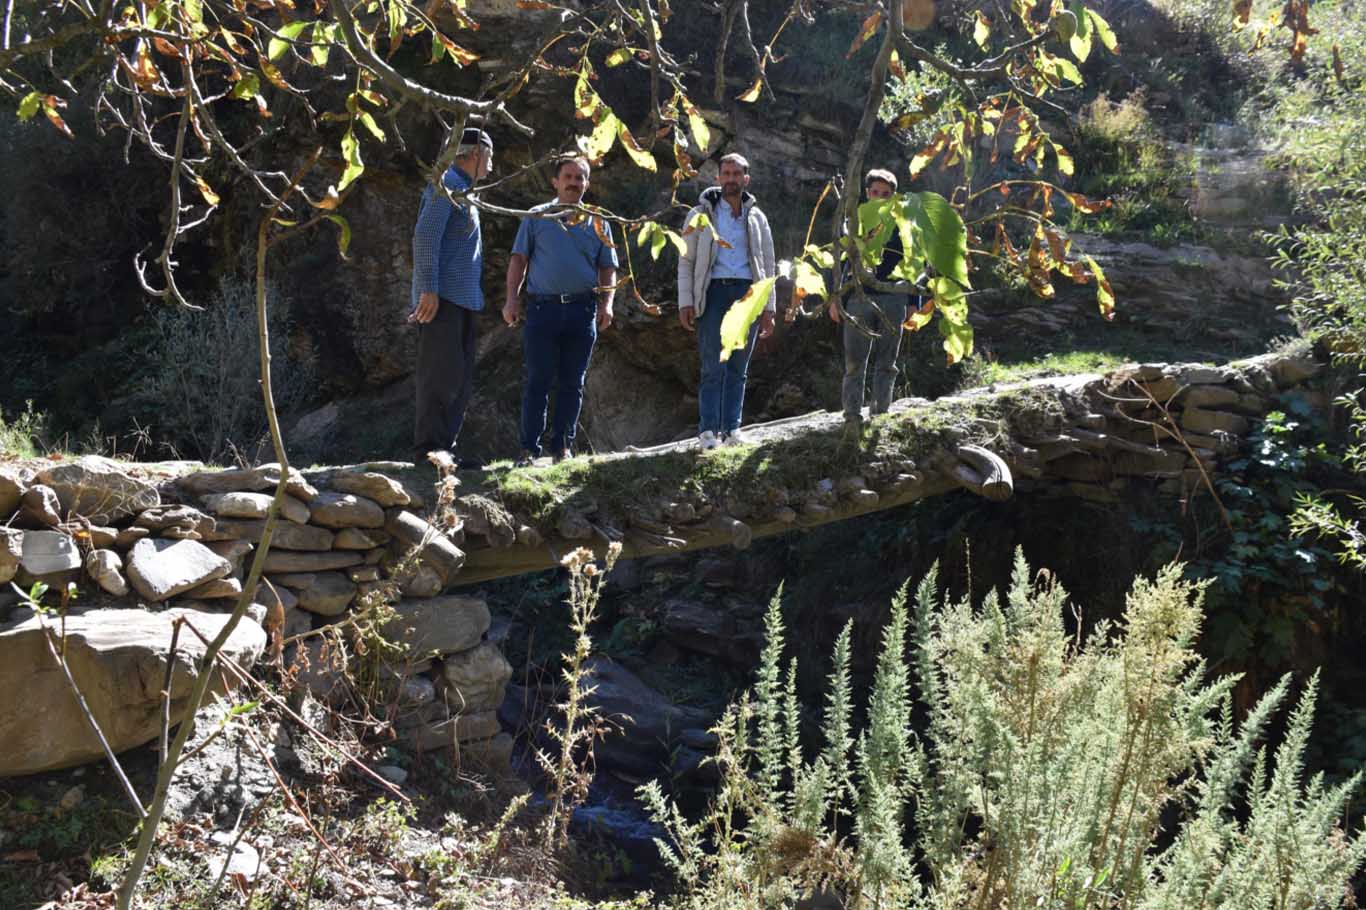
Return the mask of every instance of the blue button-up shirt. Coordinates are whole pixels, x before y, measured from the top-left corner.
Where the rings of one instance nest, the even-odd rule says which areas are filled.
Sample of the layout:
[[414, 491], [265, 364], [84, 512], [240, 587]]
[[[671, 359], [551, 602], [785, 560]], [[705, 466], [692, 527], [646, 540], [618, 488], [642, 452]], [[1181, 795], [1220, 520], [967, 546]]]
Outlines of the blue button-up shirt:
[[[528, 257], [529, 262], [526, 283], [527, 292], [531, 295], [581, 294], [591, 292], [598, 284], [598, 268], [617, 268], [618, 261], [614, 247], [607, 244], [592, 223], [597, 219], [608, 242], [612, 239], [611, 224], [601, 219], [587, 218], [571, 226], [562, 218], [543, 218], [527, 217], [522, 219], [511, 252]], [[532, 207], [533, 212], [545, 211], [558, 203], [552, 202]]]
[[[482, 286], [482, 237], [478, 209], [471, 205], [457, 206], [429, 183], [424, 189], [413, 239], [413, 273], [409, 306], [416, 308], [421, 293], [436, 292], [441, 299], [473, 311], [481, 311], [484, 305]], [[443, 185], [455, 192], [467, 191], [473, 184], [471, 177], [453, 164], [443, 176]]]
[[730, 278], [753, 279], [749, 258], [747, 225], [743, 208], [739, 217], [733, 214], [730, 203], [723, 198], [716, 207], [715, 234], [729, 244], [730, 249], [718, 244], [710, 278]]

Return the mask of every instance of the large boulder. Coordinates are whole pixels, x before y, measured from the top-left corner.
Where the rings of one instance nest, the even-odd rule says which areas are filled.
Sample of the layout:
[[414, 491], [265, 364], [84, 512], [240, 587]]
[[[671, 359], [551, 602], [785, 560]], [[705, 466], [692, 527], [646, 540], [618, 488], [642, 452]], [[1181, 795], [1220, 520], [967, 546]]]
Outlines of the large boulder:
[[448, 596], [419, 599], [403, 599], [395, 608], [395, 617], [381, 628], [381, 633], [386, 639], [405, 646], [409, 654], [416, 658], [433, 653], [445, 654], [469, 650], [479, 644], [490, 623], [490, 614], [484, 600], [459, 596]]
[[130, 476], [114, 461], [96, 456], [86, 456], [76, 461], [57, 464], [38, 473], [37, 481], [50, 487], [56, 492], [63, 512], [84, 516], [100, 524], [111, 524], [159, 505], [160, 497], [154, 485]]
[[231, 573], [231, 563], [197, 541], [153, 539], [148, 538], [137, 542], [130, 551], [127, 564], [128, 579], [139, 596], [153, 602], [163, 601], [213, 580], [225, 577]]
[[[155, 614], [137, 610], [111, 608], [66, 617], [65, 659], [93, 715], [115, 753], [146, 744], [160, 735], [162, 697], [174, 618], [183, 615], [206, 640], [214, 640], [230, 617], [175, 609]], [[103, 753], [46, 642], [37, 616], [0, 633], [0, 691], [24, 695], [0, 700], [0, 776], [23, 775], [78, 765], [100, 758]], [[171, 717], [174, 724], [181, 720], [204, 646], [194, 634], [181, 634], [178, 640], [171, 686]], [[223, 653], [243, 666], [251, 666], [264, 650], [267, 638], [258, 624], [244, 618], [227, 641]], [[224, 680], [220, 674], [214, 687], [222, 692]]]

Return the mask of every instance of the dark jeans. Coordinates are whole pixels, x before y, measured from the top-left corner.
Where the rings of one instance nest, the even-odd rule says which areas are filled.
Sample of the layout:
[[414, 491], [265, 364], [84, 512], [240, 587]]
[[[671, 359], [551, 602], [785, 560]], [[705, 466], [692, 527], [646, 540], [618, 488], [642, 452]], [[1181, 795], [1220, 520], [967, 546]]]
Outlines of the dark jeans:
[[455, 449], [472, 391], [477, 335], [477, 313], [442, 299], [432, 322], [418, 325], [418, 353], [416, 374], [416, 414], [413, 449], [420, 453], [435, 449]]
[[864, 384], [871, 353], [872, 387], [871, 415], [885, 413], [890, 406], [894, 381], [898, 373], [896, 360], [907, 311], [908, 298], [901, 295], [870, 295], [864, 300], [850, 299], [846, 302], [845, 311], [857, 320], [863, 328], [878, 333], [872, 338], [847, 323], [843, 328], [843, 340], [845, 356], [845, 369], [842, 387], [842, 402], [846, 418], [860, 418], [864, 399]]
[[746, 347], [733, 352], [725, 363], [720, 361], [721, 343], [721, 323], [726, 313], [749, 289], [750, 285], [742, 282], [722, 284], [713, 281], [708, 287], [705, 307], [697, 322], [697, 329], [701, 368], [701, 378], [698, 396], [700, 417], [699, 433], [709, 431], [719, 434], [732, 432], [740, 428], [748, 368], [755, 346], [759, 323], [757, 319], [751, 327]]
[[523, 337], [526, 378], [522, 403], [520, 436], [522, 448], [534, 456], [542, 454], [540, 439], [546, 428], [548, 400], [552, 387], [557, 387], [557, 397], [548, 448], [553, 453], [568, 452], [572, 446], [582, 405], [584, 381], [597, 334], [596, 324], [597, 302], [590, 293], [577, 302], [563, 303], [528, 299]]

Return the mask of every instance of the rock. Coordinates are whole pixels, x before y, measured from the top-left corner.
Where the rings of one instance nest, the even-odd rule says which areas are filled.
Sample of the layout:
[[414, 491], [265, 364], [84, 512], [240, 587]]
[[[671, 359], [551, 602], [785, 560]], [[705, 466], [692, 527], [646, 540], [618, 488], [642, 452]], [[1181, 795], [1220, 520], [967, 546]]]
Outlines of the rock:
[[468, 651], [447, 656], [442, 663], [443, 694], [446, 702], [452, 710], [463, 714], [497, 710], [505, 694], [506, 686], [512, 675], [512, 668], [498, 648], [490, 643], [484, 643]]
[[19, 568], [22, 560], [24, 532], [8, 528], [0, 527], [0, 585], [5, 585], [13, 579]]
[[315, 583], [317, 577], [316, 573], [287, 573], [268, 576], [271, 581], [278, 585], [285, 586], [296, 591], [307, 589]]
[[[242, 491], [257, 492], [272, 490], [278, 485], [281, 473], [279, 463], [269, 463], [256, 468], [220, 471], [205, 471], [184, 475], [175, 482], [180, 488], [196, 495]], [[319, 492], [295, 469], [290, 467], [285, 488], [289, 494], [308, 504]]]
[[370, 472], [339, 471], [330, 478], [331, 485], [334, 490], [367, 498], [386, 508], [394, 506], [405, 506], [411, 504], [411, 498], [398, 482], [382, 474]]
[[294, 607], [284, 609], [284, 622], [283, 633], [285, 638], [289, 638], [309, 632], [312, 628], [312, 614]]
[[343, 613], [357, 593], [357, 586], [341, 572], [324, 571], [316, 574], [314, 582], [298, 593], [298, 607], [311, 613], [326, 616], [335, 616]]
[[[158, 737], [162, 713], [162, 694], [174, 618], [185, 616], [206, 640], [213, 640], [227, 622], [226, 616], [173, 609], [157, 614], [128, 609], [104, 609], [69, 615], [66, 619], [66, 659], [93, 715], [116, 753], [140, 746]], [[0, 634], [0, 692], [23, 692], [25, 697], [0, 699], [0, 776], [22, 775], [77, 765], [103, 758], [103, 752], [74, 699], [61, 669], [53, 660], [36, 617]], [[180, 721], [204, 646], [193, 633], [179, 636], [171, 687], [171, 722]], [[223, 653], [243, 666], [252, 666], [265, 648], [266, 635], [256, 622], [242, 621], [227, 640]], [[223, 677], [217, 677], [213, 688], [223, 692]]]
[[[250, 492], [234, 492], [207, 496], [203, 499], [205, 508], [216, 515], [230, 518], [263, 519], [267, 516], [274, 497], [266, 493]], [[280, 511], [281, 517], [298, 524], [307, 524], [311, 514], [309, 507], [292, 496], [287, 495], [283, 498]]]
[[1226, 386], [1210, 385], [1197, 385], [1188, 388], [1181, 400], [1182, 404], [1186, 407], [1210, 408], [1217, 409], [1237, 404], [1240, 395], [1234, 390]]
[[[235, 609], [235, 601], [229, 601], [221, 599], [213, 600], [192, 600], [187, 598], [176, 603], [178, 608], [216, 615], [224, 615], [231, 614]], [[269, 611], [265, 606], [259, 603], [248, 603], [245, 609], [245, 617], [250, 619], [264, 629], [266, 624]]]
[[1220, 367], [1205, 367], [1193, 365], [1187, 365], [1177, 369], [1174, 376], [1181, 384], [1189, 386], [1202, 385], [1221, 385], [1229, 381], [1231, 374], [1227, 369]]
[[56, 492], [52, 488], [42, 484], [36, 484], [26, 489], [21, 501], [21, 517], [28, 525], [38, 528], [53, 528], [61, 524], [62, 520], [60, 512], [61, 508]]
[[135, 526], [146, 528], [154, 532], [168, 532], [174, 529], [196, 533], [202, 536], [211, 534], [215, 529], [216, 522], [212, 517], [191, 506], [180, 504], [172, 504], [157, 507], [143, 511], [134, 522]]
[[1236, 436], [1243, 436], [1250, 427], [1248, 419], [1239, 415], [1226, 412], [1187, 407], [1183, 413], [1180, 420], [1182, 428], [1198, 434], [1210, 435], [1220, 431]]
[[419, 751], [432, 751], [468, 742], [492, 739], [502, 733], [496, 712], [489, 712], [462, 715], [420, 724], [401, 730], [401, 734], [409, 746]]
[[433, 567], [425, 564], [417, 564], [393, 575], [393, 579], [398, 582], [400, 593], [406, 597], [429, 598], [440, 594], [444, 588], [441, 576]]
[[477, 646], [490, 624], [490, 613], [484, 601], [470, 597], [448, 596], [423, 599], [403, 599], [395, 608], [396, 617], [380, 629], [386, 639], [406, 647], [406, 653], [414, 657], [421, 657], [432, 653], [445, 654], [467, 651]]
[[328, 491], [323, 493], [311, 502], [312, 523], [334, 529], [351, 527], [370, 528], [377, 528], [385, 526], [385, 517], [383, 509], [373, 500], [355, 495]]
[[273, 547], [266, 555], [264, 572], [271, 573], [315, 572], [346, 568], [350, 566], [361, 564], [364, 560], [361, 554], [351, 551], [317, 552], [276, 551]]
[[115, 540], [115, 546], [120, 549], [124, 550], [128, 550], [138, 541], [148, 537], [152, 534], [149, 529], [133, 526], [120, 530]]
[[624, 738], [640, 749], [665, 749], [673, 736], [683, 729], [708, 726], [710, 719], [704, 712], [675, 705], [622, 666], [606, 657], [594, 657], [587, 663], [586, 685], [597, 688], [587, 700], [596, 707], [600, 717], [614, 726], [615, 732], [605, 737], [604, 743], [619, 745]]
[[130, 552], [127, 565], [129, 581], [140, 596], [152, 602], [161, 602], [212, 580], [227, 576], [231, 570], [230, 563], [197, 541], [173, 541], [146, 539], [135, 544]]
[[1108, 375], [1111, 380], [1120, 382], [1130, 380], [1141, 382], [1150, 382], [1162, 379], [1164, 375], [1165, 364], [1146, 364], [1128, 363], [1122, 365]]
[[380, 569], [376, 566], [363, 566], [353, 567], [346, 570], [347, 577], [356, 582], [372, 582], [380, 580]]
[[336, 533], [333, 548], [340, 549], [368, 550], [387, 544], [391, 539], [389, 533], [380, 530], [349, 527], [342, 529]]
[[221, 878], [233, 879], [239, 877], [246, 882], [253, 882], [259, 877], [269, 874], [269, 867], [262, 860], [258, 851], [244, 840], [231, 845], [232, 836], [226, 832], [216, 832], [214, 836], [215, 841], [221, 843], [227, 839], [230, 851], [220, 855], [210, 861], [209, 880], [216, 881]]
[[250, 542], [239, 540], [231, 540], [229, 541], [214, 541], [205, 543], [206, 547], [229, 562], [231, 566], [231, 575], [237, 576], [243, 572], [244, 564], [244, 558], [253, 551], [254, 547]]
[[278, 604], [286, 612], [298, 606], [298, 597], [287, 587], [273, 582], [267, 583], [263, 581], [257, 588], [253, 596], [253, 600], [269, 608]]
[[384, 528], [399, 541], [411, 547], [419, 546], [419, 557], [422, 562], [436, 569], [445, 584], [449, 583], [463, 565], [465, 557], [463, 552], [425, 520], [405, 510], [392, 510]]
[[24, 571], [36, 577], [80, 569], [84, 564], [74, 540], [68, 535], [54, 531], [27, 531], [22, 536], [22, 552], [20, 564]]
[[226, 577], [207, 582], [186, 592], [186, 597], [198, 599], [213, 600], [239, 597], [242, 592], [242, 585], [240, 581], [234, 578]]
[[376, 767], [376, 773], [381, 777], [397, 786], [401, 786], [408, 778], [408, 772], [402, 768], [390, 765]]
[[436, 691], [434, 682], [428, 677], [421, 675], [415, 675], [399, 678], [390, 678], [381, 670], [380, 678], [382, 687], [387, 697], [392, 699], [402, 708], [418, 708], [435, 703]]
[[98, 526], [91, 526], [87, 529], [90, 536], [90, 544], [93, 548], [102, 549], [112, 549], [117, 543], [119, 531], [114, 528]]
[[739, 667], [753, 667], [757, 661], [762, 647], [762, 635], [755, 625], [744, 626], [740, 624], [734, 611], [709, 607], [690, 599], [680, 599], [666, 601], [662, 625], [672, 641], [685, 649], [713, 656]]
[[101, 524], [114, 523], [160, 504], [160, 497], [154, 485], [130, 476], [115, 461], [95, 456], [85, 456], [76, 461], [55, 465], [39, 472], [36, 479], [56, 492], [64, 512], [81, 515]]
[[177, 526], [171, 526], [161, 532], [161, 537], [170, 540], [186, 540], [201, 541], [204, 537], [198, 531]]
[[[271, 544], [272, 552], [276, 549], [304, 551], [326, 551], [332, 548], [335, 536], [329, 529], [308, 525], [298, 525], [291, 522], [277, 522], [272, 535]], [[225, 519], [218, 521], [214, 532], [204, 539], [213, 541], [232, 540], [244, 540], [258, 544], [263, 536], [266, 522], [262, 520], [247, 520]]]
[[0, 523], [7, 521], [19, 507], [26, 485], [22, 480], [17, 470], [8, 466], [0, 466]]
[[511, 735], [506, 733], [501, 733], [489, 739], [462, 741], [459, 745], [458, 755], [461, 765], [470, 764], [492, 773], [503, 775], [511, 773], [511, 759], [514, 747], [514, 741]]
[[1274, 360], [1269, 365], [1270, 371], [1277, 385], [1282, 388], [1300, 384], [1317, 375], [1322, 369], [1322, 365], [1307, 356], [1301, 355]]
[[117, 552], [106, 549], [94, 549], [85, 558], [85, 571], [103, 590], [112, 595], [122, 597], [128, 593], [129, 586], [122, 573], [123, 561]]

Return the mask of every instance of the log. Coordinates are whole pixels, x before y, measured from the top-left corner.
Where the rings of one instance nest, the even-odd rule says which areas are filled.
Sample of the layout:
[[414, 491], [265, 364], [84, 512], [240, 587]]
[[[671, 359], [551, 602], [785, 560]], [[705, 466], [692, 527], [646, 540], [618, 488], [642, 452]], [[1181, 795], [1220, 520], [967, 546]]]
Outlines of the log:
[[1004, 501], [1013, 495], [1013, 481], [1009, 466], [999, 456], [980, 446], [974, 445], [964, 445], [957, 448], [957, 457], [969, 466], [981, 479], [980, 486], [968, 487], [991, 501]]

